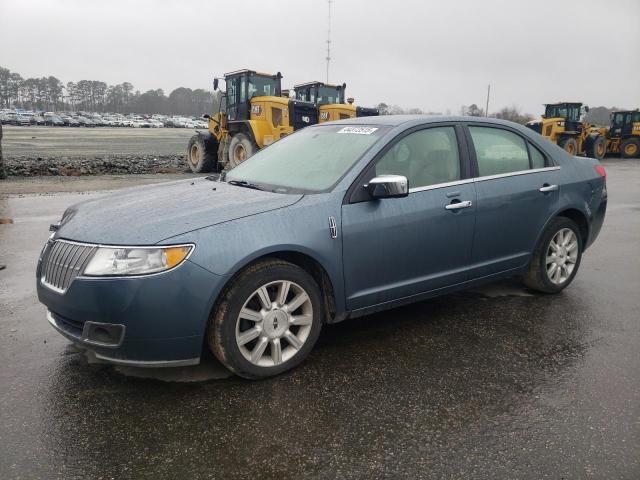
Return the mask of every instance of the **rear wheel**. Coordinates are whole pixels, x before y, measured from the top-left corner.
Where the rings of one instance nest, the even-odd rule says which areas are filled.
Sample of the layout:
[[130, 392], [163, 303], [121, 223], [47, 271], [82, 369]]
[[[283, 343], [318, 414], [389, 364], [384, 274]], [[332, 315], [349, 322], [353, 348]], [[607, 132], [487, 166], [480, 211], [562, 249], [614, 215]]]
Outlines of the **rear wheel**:
[[202, 135], [196, 134], [189, 140], [187, 156], [189, 166], [192, 172], [197, 173], [208, 172], [215, 169], [217, 162], [217, 150], [218, 146], [216, 141], [212, 139], [208, 139]]
[[239, 376], [252, 379], [263, 378], [279, 374], [297, 365], [304, 360], [313, 347], [319, 335], [322, 325], [323, 305], [319, 288], [313, 278], [305, 270], [291, 263], [276, 259], [268, 259], [248, 268], [238, 276], [226, 290], [210, 321], [207, 337], [209, 346], [216, 357], [228, 368]]
[[233, 168], [241, 163], [254, 154], [258, 150], [258, 146], [249, 138], [249, 136], [243, 133], [237, 133], [232, 138], [229, 145], [229, 167]]
[[604, 158], [606, 151], [606, 142], [603, 136], [598, 135], [596, 138], [591, 139], [587, 152], [587, 156], [601, 160]]
[[544, 293], [557, 293], [569, 285], [577, 273], [580, 264], [582, 253], [582, 241], [578, 227], [574, 221], [565, 217], [556, 217], [545, 230], [541, 240], [535, 251], [528, 271], [523, 280], [528, 287]]
[[620, 143], [620, 153], [622, 158], [630, 159], [631, 158], [636, 158], [640, 156], [640, 139], [634, 138], [629, 138]]
[[565, 150], [568, 154], [573, 156], [577, 155], [578, 149], [577, 143], [575, 139], [573, 138], [565, 138], [560, 141], [559, 146]]

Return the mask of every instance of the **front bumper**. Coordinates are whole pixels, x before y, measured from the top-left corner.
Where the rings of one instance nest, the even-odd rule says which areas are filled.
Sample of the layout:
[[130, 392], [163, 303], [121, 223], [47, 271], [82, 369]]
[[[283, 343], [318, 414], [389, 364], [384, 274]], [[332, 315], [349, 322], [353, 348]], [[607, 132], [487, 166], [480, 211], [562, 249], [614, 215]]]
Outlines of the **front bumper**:
[[76, 277], [64, 293], [58, 292], [41, 283], [39, 267], [37, 285], [38, 299], [48, 308], [47, 317], [50, 324], [61, 334], [80, 347], [93, 351], [98, 359], [117, 364], [148, 367], [193, 365], [199, 363], [208, 319], [214, 300], [224, 283], [225, 277], [216, 275], [187, 260], [178, 267], [163, 274], [142, 277], [120, 278], [98, 278]]

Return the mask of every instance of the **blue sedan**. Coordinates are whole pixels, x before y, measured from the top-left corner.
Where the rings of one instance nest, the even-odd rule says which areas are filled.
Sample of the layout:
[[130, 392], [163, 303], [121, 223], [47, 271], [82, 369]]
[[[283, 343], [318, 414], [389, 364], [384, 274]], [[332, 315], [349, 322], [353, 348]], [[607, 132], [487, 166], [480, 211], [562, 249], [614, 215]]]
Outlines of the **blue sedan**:
[[308, 127], [269, 146], [226, 174], [132, 189], [75, 205], [66, 211], [41, 253], [37, 269], [37, 289], [51, 325], [66, 337], [112, 363], [139, 366], [179, 366], [196, 364], [207, 346], [226, 367], [244, 378], [260, 378], [276, 375], [299, 364], [310, 352], [324, 325], [440, 295], [504, 277], [520, 277], [528, 288], [548, 294], [560, 292], [574, 280], [584, 251], [594, 242], [603, 224], [607, 200], [605, 171], [596, 159], [572, 157], [531, 130], [513, 123], [485, 118], [383, 116], [353, 119]]

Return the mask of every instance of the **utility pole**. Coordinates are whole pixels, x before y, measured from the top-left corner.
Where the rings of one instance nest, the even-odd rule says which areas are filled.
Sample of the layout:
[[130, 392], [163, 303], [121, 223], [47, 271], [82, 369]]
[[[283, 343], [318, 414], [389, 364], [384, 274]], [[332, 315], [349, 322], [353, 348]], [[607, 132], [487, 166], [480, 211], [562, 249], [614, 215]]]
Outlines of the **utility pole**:
[[488, 86], [487, 95], [485, 112], [485, 116], [487, 117], [489, 116], [489, 112], [488, 111], [489, 105], [490, 91], [491, 85], [489, 84]]
[[326, 83], [329, 83], [329, 67], [331, 58], [330, 54], [331, 36], [331, 6], [332, 0], [327, 0], [328, 6], [328, 22], [327, 39], [326, 41], [327, 45], [326, 68]]

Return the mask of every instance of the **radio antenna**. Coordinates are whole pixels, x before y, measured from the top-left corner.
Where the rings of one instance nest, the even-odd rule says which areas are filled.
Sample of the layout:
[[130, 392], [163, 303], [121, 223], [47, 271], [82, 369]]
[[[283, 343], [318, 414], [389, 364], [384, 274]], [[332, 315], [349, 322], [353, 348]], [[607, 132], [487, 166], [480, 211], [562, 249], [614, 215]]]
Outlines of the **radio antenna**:
[[327, 39], [326, 41], [327, 45], [326, 68], [326, 82], [329, 83], [329, 69], [331, 57], [330, 53], [331, 39], [331, 8], [332, 0], [327, 0], [328, 6], [328, 20]]

